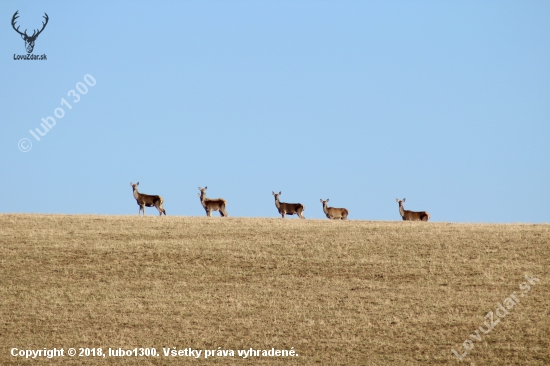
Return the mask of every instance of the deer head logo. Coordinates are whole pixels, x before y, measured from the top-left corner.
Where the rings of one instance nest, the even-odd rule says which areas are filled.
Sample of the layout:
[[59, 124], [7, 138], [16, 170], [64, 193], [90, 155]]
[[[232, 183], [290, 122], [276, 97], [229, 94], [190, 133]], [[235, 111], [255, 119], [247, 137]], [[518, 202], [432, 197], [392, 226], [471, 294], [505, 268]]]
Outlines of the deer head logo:
[[38, 36], [44, 29], [47, 24], [49, 19], [47, 14], [45, 13], [43, 25], [41, 30], [35, 30], [31, 36], [27, 35], [27, 30], [24, 32], [19, 31], [19, 25], [16, 29], [16, 20], [19, 16], [18, 15], [18, 11], [16, 11], [12, 18], [12, 26], [15, 31], [20, 34], [22, 38], [25, 42], [25, 46], [28, 54], [32, 53], [34, 48], [35, 42]]

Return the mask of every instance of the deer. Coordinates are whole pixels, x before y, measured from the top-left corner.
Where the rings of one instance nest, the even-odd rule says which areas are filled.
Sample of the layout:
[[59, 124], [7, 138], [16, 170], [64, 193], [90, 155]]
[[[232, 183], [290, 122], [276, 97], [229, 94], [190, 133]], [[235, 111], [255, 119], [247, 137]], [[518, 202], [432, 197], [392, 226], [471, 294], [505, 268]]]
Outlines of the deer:
[[348, 212], [349, 211], [345, 208], [340, 208], [328, 207], [327, 204], [329, 201], [328, 197], [326, 201], [320, 199], [320, 201], [323, 205], [323, 210], [326, 215], [328, 219], [338, 220], [339, 219], [343, 220], [347, 220]]
[[430, 217], [429, 213], [425, 211], [419, 212], [405, 210], [403, 204], [404, 203], [406, 199], [405, 198], [402, 200], [396, 199], [396, 202], [398, 202], [400, 215], [401, 215], [403, 220], [418, 221], [425, 221], [427, 222], [430, 218]]
[[205, 210], [208, 217], [212, 217], [212, 211], [219, 211], [221, 217], [228, 217], [228, 212], [227, 214], [226, 207], [227, 203], [225, 199], [221, 198], [217, 198], [213, 199], [209, 198], [206, 198], [206, 194], [207, 186], [205, 188], [197, 187], [202, 192], [198, 195], [200, 198], [201, 204]]
[[283, 219], [284, 219], [286, 214], [291, 215], [297, 214], [301, 219], [306, 219], [301, 213], [305, 210], [305, 206], [299, 203], [284, 203], [279, 201], [279, 197], [281, 194], [281, 190], [278, 194], [272, 191], [272, 193], [275, 198], [275, 204], [277, 208]]
[[27, 30], [24, 32], [19, 31], [19, 25], [16, 29], [16, 19], [19, 18], [18, 11], [16, 11], [13, 15], [11, 23], [14, 30], [19, 34], [20, 34], [22, 39], [24, 40], [27, 53], [32, 53], [34, 48], [35, 42], [40, 33], [41, 33], [47, 25], [49, 18], [46, 12], [44, 17], [46, 22], [43, 22], [42, 30], [35, 30], [31, 36], [27, 35]]
[[159, 216], [165, 215], [166, 217], [166, 212], [162, 205], [164, 201], [162, 197], [158, 195], [152, 195], [142, 194], [138, 192], [138, 188], [139, 182], [135, 184], [129, 182], [133, 189], [133, 195], [136, 200], [139, 207], [138, 217], [141, 213], [142, 210], [145, 217], [145, 207], [156, 207], [159, 212]]

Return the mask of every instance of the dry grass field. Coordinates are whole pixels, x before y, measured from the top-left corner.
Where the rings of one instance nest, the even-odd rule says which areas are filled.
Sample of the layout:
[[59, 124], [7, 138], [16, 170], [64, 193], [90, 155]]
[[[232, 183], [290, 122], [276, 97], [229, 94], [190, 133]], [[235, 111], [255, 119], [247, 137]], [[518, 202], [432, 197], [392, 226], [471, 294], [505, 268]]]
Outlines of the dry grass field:
[[[1, 214], [0, 219], [0, 365], [63, 364], [171, 365], [184, 363], [219, 364], [421, 365], [550, 365], [550, 224], [471, 224], [345, 221], [251, 218], [60, 215]], [[113, 349], [156, 348], [158, 357], [68, 357], [69, 347]], [[497, 315], [497, 306], [515, 292], [519, 303], [507, 312], [487, 335], [479, 331], [490, 311]], [[12, 349], [34, 350], [64, 348], [65, 357], [28, 359], [11, 356]], [[294, 350], [299, 356], [238, 356], [237, 350]], [[192, 349], [203, 351], [201, 358], [163, 356], [163, 348]], [[463, 354], [466, 339], [475, 347], [460, 360], [450, 350]], [[526, 292], [525, 273], [541, 279]], [[235, 351], [235, 356], [215, 356], [218, 350]], [[217, 350], [205, 360], [204, 350]]]

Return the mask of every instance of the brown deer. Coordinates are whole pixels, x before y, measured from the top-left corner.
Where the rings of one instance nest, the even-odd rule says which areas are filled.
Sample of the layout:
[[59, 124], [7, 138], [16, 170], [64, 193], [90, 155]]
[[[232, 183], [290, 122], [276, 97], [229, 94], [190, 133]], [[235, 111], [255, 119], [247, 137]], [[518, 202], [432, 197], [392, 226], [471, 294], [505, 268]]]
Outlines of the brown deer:
[[332, 219], [338, 220], [339, 219], [343, 220], [347, 220], [348, 212], [348, 210], [344, 208], [340, 208], [328, 207], [327, 204], [329, 201], [328, 197], [326, 201], [325, 201], [321, 199], [320, 200], [323, 205], [323, 210], [326, 215], [327, 218]]
[[420, 212], [409, 211], [404, 209], [403, 204], [404, 203], [406, 199], [405, 198], [402, 200], [396, 199], [396, 202], [398, 202], [400, 215], [401, 215], [403, 220], [418, 221], [425, 221], [427, 222], [430, 218], [430, 217], [429, 213], [424, 211]]
[[299, 203], [284, 203], [279, 201], [280, 191], [278, 194], [272, 191], [275, 198], [275, 204], [279, 212], [284, 219], [286, 214], [291, 215], [297, 214], [301, 219], [306, 219], [301, 213], [305, 210], [305, 206]]
[[162, 216], [163, 212], [166, 217], [166, 213], [162, 205], [164, 201], [162, 197], [157, 195], [152, 195], [142, 194], [138, 192], [138, 188], [139, 182], [135, 183], [137, 184], [130, 183], [133, 189], [133, 194], [140, 208], [139, 207], [138, 217], [143, 209], [143, 216], [145, 216], [145, 207], [156, 207], [159, 212], [159, 216]]
[[212, 199], [210, 198], [206, 198], [206, 194], [207, 186], [204, 188], [198, 187], [201, 193], [197, 195], [200, 197], [201, 203], [206, 212], [208, 218], [212, 216], [212, 211], [218, 211], [222, 217], [227, 217], [228, 214], [225, 208], [227, 203], [225, 199], [219, 198]]

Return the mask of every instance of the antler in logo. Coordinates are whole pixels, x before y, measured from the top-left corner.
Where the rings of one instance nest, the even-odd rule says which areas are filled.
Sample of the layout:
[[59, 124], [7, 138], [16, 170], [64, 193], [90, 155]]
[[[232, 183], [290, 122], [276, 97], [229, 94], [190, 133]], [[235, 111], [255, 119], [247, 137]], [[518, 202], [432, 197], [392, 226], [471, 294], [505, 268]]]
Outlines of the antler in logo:
[[47, 24], [49, 19], [47, 14], [45, 12], [45, 22], [43, 22], [43, 26], [41, 30], [34, 30], [33, 34], [30, 36], [26, 34], [27, 30], [23, 33], [19, 31], [19, 25], [16, 29], [16, 20], [19, 16], [18, 15], [18, 11], [16, 11], [12, 18], [12, 26], [16, 32], [20, 34], [22, 38], [25, 42], [25, 46], [28, 54], [32, 53], [36, 39], [38, 36], [44, 29]]

